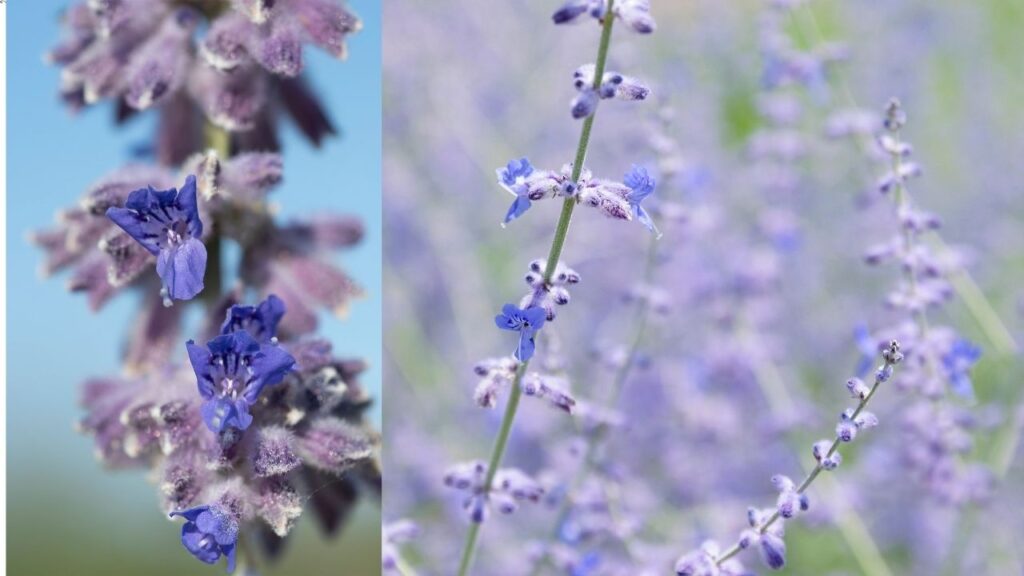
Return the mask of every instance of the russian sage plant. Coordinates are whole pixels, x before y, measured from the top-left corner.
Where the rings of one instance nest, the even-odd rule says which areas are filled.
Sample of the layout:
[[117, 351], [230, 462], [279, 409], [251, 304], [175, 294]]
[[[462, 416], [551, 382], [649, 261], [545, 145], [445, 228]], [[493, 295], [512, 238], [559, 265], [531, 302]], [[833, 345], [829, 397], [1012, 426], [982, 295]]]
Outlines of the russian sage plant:
[[[124, 374], [89, 379], [83, 386], [81, 430], [94, 438], [98, 458], [109, 467], [151, 469], [165, 514], [182, 520], [181, 545], [198, 560], [212, 565], [225, 557], [228, 570], [256, 570], [255, 546], [276, 557], [304, 509], [311, 508], [325, 533], [336, 534], [362, 492], [380, 495], [381, 476], [376, 457], [378, 437], [362, 416], [372, 401], [359, 382], [363, 361], [336, 357], [328, 340], [315, 336], [320, 309], [341, 311], [361, 289], [330, 260], [333, 252], [361, 241], [363, 225], [353, 218], [331, 215], [279, 223], [268, 202], [268, 194], [283, 176], [277, 128], [279, 113], [286, 112], [314, 145], [335, 131], [325, 111], [301, 78], [304, 45], [311, 44], [344, 58], [346, 37], [360, 28], [360, 21], [336, 0], [249, 0], [190, 2], [163, 0], [92, 0], [71, 6], [63, 15], [68, 37], [47, 56], [63, 70], [61, 95], [73, 110], [104, 100], [113, 100], [119, 122], [152, 108], [160, 117], [152, 148], [156, 163], [127, 165], [94, 183], [76, 206], [59, 212], [57, 226], [33, 237], [47, 253], [46, 272], [71, 269], [69, 289], [86, 293], [93, 310], [128, 288], [145, 295], [123, 352]], [[190, 304], [203, 308], [200, 326], [184, 322]], [[221, 249], [229, 242], [237, 244], [241, 258], [231, 263]]]
[[748, 508], [747, 515], [748, 528], [742, 532], [734, 545], [724, 551], [713, 541], [706, 541], [700, 549], [686, 554], [677, 561], [675, 569], [678, 576], [742, 576], [748, 573], [736, 556], [743, 550], [754, 547], [758, 550], [764, 563], [773, 570], [781, 569], [786, 564], [786, 548], [784, 540], [784, 522], [810, 509], [810, 499], [806, 491], [823, 471], [833, 471], [842, 463], [842, 456], [838, 449], [841, 444], [852, 442], [860, 431], [877, 426], [879, 422], [876, 416], [864, 409], [882, 384], [892, 379], [895, 366], [904, 360], [899, 343], [893, 339], [882, 351], [883, 362], [875, 371], [872, 385], [868, 385], [858, 378], [847, 380], [846, 387], [852, 398], [858, 400], [856, 406], [843, 411], [840, 415], [833, 438], [820, 440], [814, 443], [811, 450], [816, 464], [803, 480], [797, 484], [787, 476], [779, 474], [772, 477], [772, 482], [779, 494], [774, 507], [765, 509]]
[[634, 166], [621, 182], [595, 177], [584, 165], [599, 102], [609, 99], [644, 100], [650, 90], [636, 79], [605, 69], [614, 24], [618, 19], [640, 34], [652, 33], [655, 27], [647, 0], [572, 0], [553, 14], [554, 24], [596, 20], [602, 28], [596, 63], [582, 66], [572, 75], [577, 94], [570, 106], [571, 117], [584, 121], [574, 160], [557, 171], [537, 169], [525, 158], [514, 160], [496, 171], [499, 185], [515, 197], [502, 223], [507, 224], [522, 216], [536, 200], [562, 198], [562, 208], [548, 257], [531, 262], [525, 278], [530, 290], [517, 304], [506, 304], [494, 320], [497, 327], [517, 334], [513, 354], [483, 361], [475, 369], [482, 379], [474, 395], [477, 404], [489, 408], [496, 406], [498, 395], [508, 392], [508, 399], [499, 432], [488, 462], [474, 461], [453, 465], [444, 478], [445, 484], [465, 493], [464, 507], [471, 524], [462, 551], [458, 574], [468, 575], [482, 525], [493, 509], [506, 514], [514, 512], [522, 502], [538, 502], [545, 491], [539, 481], [517, 468], [502, 468], [503, 459], [522, 395], [539, 398], [570, 414], [576, 404], [556, 375], [529, 370], [544, 328], [555, 320], [558, 308], [570, 302], [569, 287], [580, 282], [580, 276], [560, 259], [576, 206], [592, 207], [613, 220], [636, 220], [656, 234], [657, 228], [641, 202], [654, 192], [655, 182], [643, 167]]

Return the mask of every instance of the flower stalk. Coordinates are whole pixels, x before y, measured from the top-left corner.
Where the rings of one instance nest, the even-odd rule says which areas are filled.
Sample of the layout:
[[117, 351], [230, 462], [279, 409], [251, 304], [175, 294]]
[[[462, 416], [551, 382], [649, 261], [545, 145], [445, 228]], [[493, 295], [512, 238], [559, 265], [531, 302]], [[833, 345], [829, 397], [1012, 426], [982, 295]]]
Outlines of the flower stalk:
[[[486, 494], [492, 486], [494, 478], [502, 461], [517, 412], [522, 393], [522, 382], [529, 365], [529, 359], [520, 363], [511, 386], [510, 394], [499, 432], [492, 451], [483, 489]], [[543, 276], [544, 284], [550, 286], [568, 235], [573, 211], [578, 200], [576, 196], [565, 198], [554, 234]], [[593, 89], [600, 87], [606, 63], [615, 18], [612, 12], [614, 0], [608, 0], [598, 50]], [[574, 159], [571, 177], [573, 183], [579, 182], [587, 152], [593, 125], [596, 115], [596, 111], [584, 120]], [[465, 576], [469, 573], [478, 539], [481, 526], [480, 522], [473, 522], [470, 527], [464, 544], [459, 567], [458, 576]]]
[[[897, 341], [892, 341], [883, 353], [884, 364], [876, 371], [873, 385], [861, 398], [854, 410], [845, 419], [851, 421], [857, 421], [881, 385], [891, 379], [894, 366], [904, 359]], [[839, 446], [845, 441], [838, 433], [836, 438], [832, 440], [826, 451], [815, 454], [817, 463], [795, 489], [795, 494], [802, 497], [807, 490], [824, 470], [833, 469], [841, 460], [836, 459]], [[784, 514], [783, 507], [779, 506], [763, 521], [753, 527], [759, 536], [764, 536], [775, 523], [782, 519]], [[714, 559], [715, 566], [721, 566], [750, 545], [741, 538], [738, 542]], [[781, 565], [771, 567], [780, 569]]]

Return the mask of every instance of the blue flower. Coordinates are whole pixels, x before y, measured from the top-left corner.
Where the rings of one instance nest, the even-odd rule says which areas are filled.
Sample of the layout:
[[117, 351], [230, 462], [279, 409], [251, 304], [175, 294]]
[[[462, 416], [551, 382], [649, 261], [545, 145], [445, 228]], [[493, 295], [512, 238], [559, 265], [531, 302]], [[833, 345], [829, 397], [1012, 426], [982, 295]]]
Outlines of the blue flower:
[[224, 555], [227, 559], [227, 570], [229, 574], [235, 570], [236, 546], [239, 534], [239, 525], [236, 519], [220, 506], [208, 506], [204, 505], [180, 512], [171, 512], [170, 517], [183, 516], [186, 521], [182, 528], [181, 541], [183, 546], [200, 561], [209, 564], [214, 564]]
[[601, 565], [601, 556], [596, 552], [591, 551], [585, 554], [573, 565], [570, 572], [571, 576], [591, 576], [597, 572]]
[[520, 333], [519, 343], [514, 354], [519, 361], [526, 362], [533, 356], [535, 348], [535, 335], [542, 327], [546, 319], [546, 311], [540, 307], [529, 307], [523, 310], [513, 304], [506, 304], [503, 308], [501, 313], [495, 317], [495, 322], [498, 328], [505, 330], [516, 331]]
[[232, 333], [220, 335], [208, 342], [206, 347], [196, 345], [191, 339], [186, 345], [191, 363], [196, 375], [200, 394], [205, 401], [201, 409], [202, 418], [210, 430], [219, 433], [227, 428], [246, 429], [251, 425], [253, 418], [248, 409], [255, 404], [264, 387], [279, 383], [295, 365], [295, 358], [274, 343], [258, 343], [246, 330], [238, 330]]
[[180, 191], [175, 190], [157, 191], [151, 187], [131, 192], [124, 207], [109, 207], [106, 214], [112, 221], [157, 258], [157, 272], [163, 283], [162, 293], [166, 304], [170, 306], [170, 299], [189, 300], [202, 291], [207, 259], [206, 249], [200, 240], [203, 228], [197, 208], [196, 179], [190, 174]]
[[854, 336], [856, 345], [860, 355], [858, 359], [855, 374], [858, 378], [863, 378], [869, 373], [873, 366], [875, 359], [879, 352], [877, 343], [872, 337], [866, 324], [861, 323], [854, 327]]
[[660, 238], [661, 234], [645, 209], [639, 204], [654, 192], [656, 182], [648, 173], [644, 167], [633, 165], [630, 172], [625, 175], [623, 183], [631, 189], [626, 198], [632, 210], [634, 217], [652, 232]]
[[948, 374], [951, 386], [954, 392], [965, 398], [974, 399], [974, 393], [972, 381], [970, 377], [970, 371], [972, 367], [981, 357], [981, 349], [964, 339], [958, 339], [953, 344], [948, 352], [942, 358], [943, 365]]
[[499, 184], [516, 197], [505, 218], [504, 223], [506, 224], [519, 217], [530, 208], [531, 202], [528, 196], [529, 191], [525, 180], [534, 172], [534, 168], [526, 158], [521, 159], [510, 161], [507, 166], [496, 170]]
[[247, 332], [260, 343], [269, 343], [276, 335], [276, 329], [286, 310], [284, 302], [275, 295], [271, 294], [261, 303], [257, 306], [247, 306], [235, 305], [228, 310], [226, 319], [221, 328], [221, 335], [231, 334], [239, 329]]

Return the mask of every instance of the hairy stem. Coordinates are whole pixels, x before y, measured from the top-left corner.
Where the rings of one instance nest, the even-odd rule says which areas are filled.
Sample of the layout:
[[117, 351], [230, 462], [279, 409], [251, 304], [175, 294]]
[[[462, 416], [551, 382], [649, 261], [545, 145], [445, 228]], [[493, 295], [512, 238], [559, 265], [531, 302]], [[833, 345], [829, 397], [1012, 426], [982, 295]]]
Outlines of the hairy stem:
[[[846, 507], [836, 517], [836, 525], [854, 557], [865, 573], [880, 576], [892, 576], [892, 572], [863, 520], [854, 509]], [[769, 407], [777, 416], [783, 419], [789, 418], [795, 409], [795, 404], [776, 366], [766, 360], [755, 364], [755, 378], [769, 402]], [[840, 501], [844, 492], [839, 482], [830, 475], [819, 477], [819, 490], [824, 492], [826, 501]], [[813, 467], [801, 460], [806, 475], [813, 472]]]
[[[204, 280], [203, 296], [208, 306], [213, 307], [219, 303], [223, 290], [222, 239], [219, 230], [215, 227], [206, 243], [208, 262]], [[207, 122], [204, 129], [206, 144], [208, 148], [214, 150], [222, 160], [231, 157], [231, 136], [227, 131]]]
[[[824, 469], [822, 462], [836, 453], [842, 441], [837, 436], [833, 441], [828, 451], [799, 484], [796, 489], [797, 494], [802, 494], [809, 488]], [[868, 393], [858, 404], [849, 420], [855, 420], [861, 413], [873, 397], [883, 381], [877, 374], [872, 387]], [[743, 549], [738, 542], [716, 558], [716, 565], [720, 565], [736, 555]], [[760, 534], [765, 534], [770, 527], [781, 518], [781, 514], [777, 508], [756, 530]], [[885, 367], [879, 373], [883, 372], [893, 366], [889, 356], [886, 356]]]
[[[511, 387], [511, 392], [498, 436], [493, 448], [483, 489], [486, 494], [490, 491], [494, 477], [502, 461], [516, 415], [521, 394], [521, 381], [527, 370], [529, 361], [520, 363]], [[544, 274], [545, 284], [550, 285], [566, 240], [576, 199], [571, 197], [564, 201], [551, 246]], [[594, 89], [598, 89], [604, 72], [614, 19], [612, 12], [613, 0], [608, 0], [606, 15], [603, 23], [595, 70]], [[597, 111], [585, 119], [577, 147], [572, 174], [573, 183], [579, 181]], [[481, 523], [473, 523], [468, 531], [461, 557], [458, 575], [465, 576], [469, 573], [481, 527]]]

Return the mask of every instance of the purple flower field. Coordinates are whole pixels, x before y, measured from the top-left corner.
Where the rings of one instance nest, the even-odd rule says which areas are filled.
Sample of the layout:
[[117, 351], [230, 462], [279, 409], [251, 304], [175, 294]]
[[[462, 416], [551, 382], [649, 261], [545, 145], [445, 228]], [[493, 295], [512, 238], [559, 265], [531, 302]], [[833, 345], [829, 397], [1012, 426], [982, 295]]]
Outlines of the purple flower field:
[[385, 277], [384, 572], [397, 575], [510, 574], [736, 576], [756, 573], [910, 575], [1020, 574], [1024, 559], [1014, 535], [1024, 530], [1017, 449], [1024, 407], [1020, 384], [1022, 212], [1021, 47], [1014, 30], [1024, 13], [1001, 2], [780, 0], [670, 2], [639, 0], [495, 3], [385, 1], [384, 115]]

